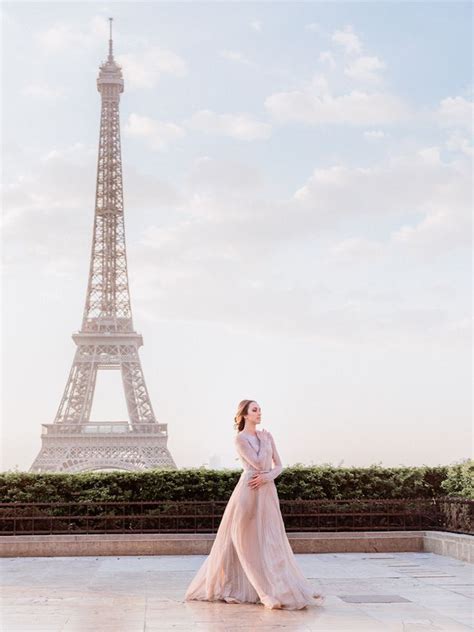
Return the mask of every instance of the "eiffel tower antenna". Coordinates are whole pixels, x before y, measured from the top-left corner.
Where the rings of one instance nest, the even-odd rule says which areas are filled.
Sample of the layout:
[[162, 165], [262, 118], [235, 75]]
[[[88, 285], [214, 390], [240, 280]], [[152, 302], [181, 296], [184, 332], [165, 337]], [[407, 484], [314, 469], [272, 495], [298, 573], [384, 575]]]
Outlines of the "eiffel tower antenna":
[[113, 19], [111, 16], [109, 19], [109, 55], [108, 60], [111, 61], [113, 60], [113, 46], [112, 31], [112, 27]]
[[[124, 90], [122, 71], [113, 58], [112, 18], [109, 18], [110, 37], [108, 59], [100, 67], [97, 83], [97, 88], [101, 96], [101, 112], [93, 236], [87, 290], [81, 329], [72, 336], [77, 348], [63, 395], [53, 424], [43, 424], [42, 447], [29, 471], [36, 472], [53, 471], [60, 472], [74, 472], [106, 469], [139, 470], [154, 468], [177, 468], [167, 448], [167, 424], [157, 422], [146, 386], [138, 350], [143, 343], [142, 336], [134, 330], [129, 289], [125, 235], [119, 109], [120, 95]], [[97, 374], [101, 370], [120, 370], [128, 413], [128, 420], [94, 422], [90, 419]]]

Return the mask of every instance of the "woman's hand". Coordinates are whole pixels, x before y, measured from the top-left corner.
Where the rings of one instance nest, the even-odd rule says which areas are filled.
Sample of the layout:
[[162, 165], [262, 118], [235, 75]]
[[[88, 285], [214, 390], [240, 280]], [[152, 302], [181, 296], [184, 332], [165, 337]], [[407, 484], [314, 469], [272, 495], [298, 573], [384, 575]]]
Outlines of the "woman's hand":
[[256, 489], [267, 482], [263, 475], [259, 473], [254, 473], [256, 474], [253, 474], [248, 484], [252, 489]]

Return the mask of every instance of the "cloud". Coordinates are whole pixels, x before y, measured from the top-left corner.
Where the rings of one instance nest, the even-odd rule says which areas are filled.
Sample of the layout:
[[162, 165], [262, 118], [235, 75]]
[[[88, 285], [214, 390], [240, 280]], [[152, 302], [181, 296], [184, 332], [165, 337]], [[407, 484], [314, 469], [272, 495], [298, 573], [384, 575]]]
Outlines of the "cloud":
[[36, 38], [43, 50], [48, 53], [52, 53], [59, 52], [70, 46], [82, 45], [87, 41], [83, 34], [67, 24], [58, 23], [48, 29], [37, 34]]
[[360, 54], [362, 50], [362, 44], [359, 38], [354, 31], [352, 26], [348, 25], [342, 30], [336, 30], [333, 34], [331, 39], [335, 43], [341, 46], [347, 54]]
[[254, 65], [249, 59], [247, 59], [245, 55], [239, 51], [231, 50], [223, 50], [219, 53], [221, 57], [228, 60], [246, 65]]
[[[70, 145], [55, 147], [41, 154], [26, 151], [21, 155], [23, 172], [4, 184], [2, 195], [3, 214], [2, 221], [5, 238], [5, 259], [9, 261], [18, 260], [27, 261], [30, 255], [34, 253], [32, 260], [54, 258], [63, 260], [76, 254], [81, 238], [90, 234], [94, 210], [97, 148], [78, 142]], [[173, 187], [156, 177], [139, 173], [132, 167], [124, 165], [124, 194], [125, 206], [136, 210], [143, 207], [154, 208], [179, 204], [180, 199]]]
[[5, 184], [2, 197], [3, 210], [2, 229], [5, 238], [3, 253], [7, 270], [19, 263], [33, 265], [40, 271], [53, 261], [57, 261], [57, 275], [70, 276], [78, 263], [65, 264], [69, 260], [79, 253], [81, 241], [88, 237], [93, 216], [96, 150], [81, 143], [75, 143], [69, 146], [57, 147], [43, 154], [23, 155], [22, 172]]
[[453, 131], [446, 141], [446, 146], [448, 150], [455, 152], [459, 152], [467, 156], [473, 157], [474, 152], [471, 138], [465, 136], [458, 131]]
[[[381, 72], [386, 68], [386, 63], [377, 56], [371, 55], [363, 54], [363, 45], [361, 40], [356, 34], [351, 26], [346, 26], [344, 30], [338, 30], [333, 33], [332, 40], [334, 43], [342, 48], [345, 54], [349, 58], [344, 69], [344, 75], [353, 81], [364, 84], [374, 84], [382, 82]], [[332, 56], [331, 51], [320, 55], [320, 61], [322, 55], [328, 55], [328, 62]]]
[[393, 232], [392, 239], [395, 243], [431, 257], [434, 252], [440, 253], [458, 246], [463, 245], [467, 247], [471, 247], [471, 241], [472, 222], [467, 213], [449, 209], [442, 204], [437, 205], [433, 203], [432, 209], [426, 217], [416, 225], [405, 225]]
[[250, 26], [254, 31], [261, 32], [262, 30], [262, 24], [259, 20], [255, 20], [251, 22], [250, 21]]
[[35, 98], [41, 100], [48, 101], [61, 98], [65, 96], [63, 88], [49, 86], [48, 84], [44, 83], [31, 83], [22, 88], [22, 94], [26, 96]]
[[334, 260], [349, 263], [360, 260], [375, 259], [384, 253], [384, 246], [379, 242], [363, 238], [347, 238], [332, 244], [329, 250], [331, 256]]
[[442, 163], [439, 159], [439, 149], [431, 148], [419, 153], [427, 162], [427, 172], [418, 176], [426, 178], [425, 187], [431, 186], [431, 194], [426, 190], [426, 197], [420, 208], [423, 212], [422, 218], [414, 224], [405, 224], [393, 231], [391, 238], [393, 243], [430, 258], [435, 254], [439, 254], [458, 248], [470, 248], [472, 243], [472, 209], [471, 164], [469, 160], [460, 161], [456, 160], [451, 163]]
[[[142, 40], [143, 49], [137, 52], [117, 54], [117, 42], [121, 43], [120, 47], [121, 51], [127, 43], [127, 36], [123, 36], [114, 24], [114, 51], [117, 62], [123, 67], [127, 88], [153, 88], [164, 75], [182, 77], [187, 74], [187, 62], [175, 52], [157, 47]], [[106, 55], [109, 36], [109, 20], [102, 16], [93, 16], [86, 26], [77, 25], [59, 21], [49, 28], [38, 33], [35, 38], [40, 48], [45, 54], [55, 55], [66, 52], [78, 54], [83, 54], [84, 49], [99, 48]], [[130, 45], [134, 43], [128, 38]]]
[[[234, 261], [243, 274], [271, 262], [274, 256], [280, 260], [283, 252], [289, 253], [292, 248], [301, 252], [309, 240], [321, 240], [324, 235], [336, 236], [328, 246], [329, 259], [339, 263], [368, 260], [383, 256], [389, 250], [394, 257], [405, 248], [431, 255], [464, 246], [466, 242], [466, 226], [469, 215], [469, 180], [467, 167], [461, 168], [457, 162], [443, 163], [436, 148], [426, 148], [413, 155], [402, 155], [370, 168], [353, 168], [342, 165], [316, 170], [304, 186], [299, 189], [291, 201], [262, 199], [262, 179], [258, 172], [238, 163], [222, 164], [205, 156], [198, 160], [189, 179], [188, 199], [182, 205], [189, 218], [171, 227], [160, 227], [146, 232], [146, 245], [159, 251], [159, 270], [176, 264], [182, 275], [199, 273], [195, 267], [201, 259], [220, 267], [220, 263]], [[372, 228], [383, 227], [384, 239], [379, 241], [364, 235], [338, 237], [343, 226], [353, 226], [356, 219], [360, 228], [367, 225], [365, 219], [369, 220]], [[289, 265], [297, 260], [296, 254], [284, 256]], [[317, 241], [310, 246], [317, 253]], [[406, 217], [412, 217], [412, 224], [407, 224]], [[427, 229], [436, 225], [436, 233]], [[399, 220], [400, 228], [392, 228]], [[212, 265], [207, 272], [211, 275]]]
[[240, 195], [253, 194], [263, 187], [263, 176], [260, 170], [247, 164], [231, 160], [219, 160], [213, 159], [207, 156], [203, 156], [196, 160], [188, 177], [188, 182], [193, 193], [194, 199], [196, 199], [196, 195], [210, 194], [222, 192], [227, 195], [231, 192], [237, 191]]
[[327, 63], [332, 69], [336, 67], [336, 62], [333, 55], [330, 51], [324, 51], [320, 53], [319, 57], [319, 61], [323, 63]]
[[317, 23], [309, 23], [305, 25], [304, 29], [310, 32], [319, 33], [323, 32], [322, 31], [321, 26]]
[[437, 119], [442, 126], [448, 127], [457, 127], [464, 128], [468, 130], [472, 130], [473, 122], [473, 116], [474, 112], [473, 107], [473, 102], [466, 99], [460, 96], [448, 97], [442, 100], [436, 113]]
[[465, 246], [469, 242], [471, 217], [470, 170], [468, 161], [442, 162], [438, 147], [428, 147], [419, 150], [416, 154], [393, 157], [385, 163], [371, 167], [355, 168], [340, 165], [316, 169], [305, 185], [295, 192], [295, 200], [310, 212], [314, 226], [337, 226], [344, 222], [372, 217], [380, 221], [411, 216], [413, 221], [393, 230], [390, 236], [391, 242], [400, 247], [408, 247], [424, 255], [443, 252]]
[[[255, 235], [251, 220], [246, 233], [244, 225], [236, 231], [236, 218], [226, 221], [199, 218], [171, 228], [147, 229], [133, 253], [135, 276], [133, 280], [134, 296], [138, 296], [142, 307], [151, 317], [185, 321], [217, 322], [226, 325], [233, 330], [317, 340], [339, 344], [350, 342], [357, 344], [369, 341], [395, 342], [401, 337], [409, 337], [413, 340], [429, 339], [435, 334], [437, 342], [450, 322], [448, 310], [412, 299], [402, 303], [396, 293], [387, 291], [380, 301], [377, 290], [369, 291], [363, 283], [358, 291], [356, 286], [340, 281], [333, 287], [307, 274], [308, 267], [331, 276], [331, 268], [315, 256], [306, 255], [301, 259], [307, 273], [301, 276], [290, 264], [297, 261], [301, 247], [295, 244], [293, 248], [279, 242], [275, 250], [259, 234]], [[363, 261], [370, 249], [370, 258], [379, 257], [379, 245], [362, 240], [339, 245], [332, 254], [334, 263]]]
[[230, 114], [218, 114], [210, 110], [202, 110], [195, 113], [189, 118], [183, 122], [182, 126], [169, 122], [162, 122], [152, 118], [134, 113], [130, 114], [124, 128], [124, 133], [129, 137], [140, 138], [144, 140], [151, 149], [159, 151], [167, 148], [170, 144], [183, 138], [186, 134], [185, 128], [208, 134], [226, 136], [240, 140], [248, 141], [266, 139], [271, 136], [271, 126], [255, 119], [252, 115], [244, 113]]
[[140, 172], [131, 165], [125, 164], [124, 168], [125, 176], [125, 185], [124, 196], [126, 207], [132, 209], [136, 212], [140, 209], [152, 209], [156, 212], [159, 208], [162, 212], [166, 209], [178, 207], [183, 201], [183, 197], [182, 193], [169, 183], [161, 179], [155, 174], [148, 174]]
[[107, 43], [109, 36], [109, 31], [108, 20], [101, 16], [94, 16], [89, 21], [87, 26], [83, 27], [65, 22], [58, 21], [50, 27], [36, 34], [35, 38], [43, 52], [47, 54], [55, 54], [69, 50], [79, 50], [95, 46], [100, 42], [103, 46]]
[[386, 133], [381, 130], [368, 130], [364, 132], [364, 137], [371, 139], [378, 140], [386, 137], [387, 135]]
[[159, 48], [155, 46], [151, 46], [138, 53], [130, 53], [117, 56], [117, 61], [122, 65], [127, 84], [134, 88], [152, 88], [156, 85], [163, 75], [169, 75], [179, 77], [184, 77], [187, 73], [187, 64], [185, 60], [175, 53], [169, 50]]
[[312, 125], [329, 124], [367, 125], [382, 124], [391, 124], [408, 118], [410, 114], [409, 108], [400, 98], [386, 93], [376, 92], [351, 91], [350, 93], [338, 96], [327, 94], [322, 96], [313, 94], [308, 90], [302, 91], [282, 92], [271, 95], [265, 101], [265, 106], [271, 115], [280, 122], [296, 121]]
[[[127, 244], [131, 262], [131, 283], [137, 307], [150, 318], [216, 322], [237, 330], [332, 341], [337, 344], [411, 336], [414, 340], [448, 331], [460, 332], [442, 309], [413, 301], [401, 305], [398, 297], [390, 294], [382, 301], [364, 289], [358, 296], [352, 283], [340, 279], [333, 287], [322, 279], [332, 279], [335, 268], [351, 266], [352, 271], [386, 256], [397, 257], [405, 250], [427, 252], [432, 258], [444, 250], [460, 246], [459, 235], [445, 231], [448, 219], [454, 227], [461, 216], [463, 181], [470, 179], [457, 162], [442, 163], [439, 150], [427, 147], [414, 156], [404, 155], [367, 169], [340, 165], [316, 170], [302, 188], [307, 188], [307, 195], [285, 200], [266, 200], [262, 173], [249, 165], [202, 156], [195, 162], [179, 197], [170, 186], [125, 168], [125, 198], [127, 210], [137, 204], [160, 210], [136, 238], [136, 225]], [[45, 274], [72, 277], [84, 272], [84, 250], [89, 243], [93, 209], [95, 148], [75, 144], [46, 151], [38, 160], [34, 173], [13, 183], [8, 210], [29, 206], [28, 212], [16, 218], [9, 229], [7, 263], [18, 256], [42, 265]], [[369, 234], [383, 224], [385, 218], [403, 216], [405, 227], [407, 213], [413, 213], [412, 229], [376, 242]], [[366, 213], [370, 218], [370, 230], [364, 235], [364, 221], [357, 222], [358, 236], [338, 230], [343, 221], [361, 220]], [[423, 221], [444, 208], [445, 215], [434, 233], [420, 227]], [[179, 209], [164, 221], [163, 208], [169, 204]]]
[[[329, 74], [316, 74], [298, 90], [284, 91], [272, 94], [265, 99], [265, 106], [274, 119], [282, 123], [293, 121], [313, 125], [331, 124], [356, 125], [384, 125], [406, 120], [413, 115], [409, 106], [403, 99], [385, 90], [363, 87], [346, 91], [340, 87], [347, 83], [343, 78], [347, 78], [360, 84], [376, 84], [382, 81], [381, 73], [386, 67], [385, 63], [377, 56], [362, 55], [362, 43], [350, 25], [343, 30], [334, 31], [332, 41], [341, 46], [350, 57], [344, 68], [344, 74], [338, 82], [338, 95], [329, 83], [328, 76], [335, 80], [333, 71]], [[319, 63], [328, 65], [332, 71], [337, 67], [336, 57], [332, 51], [326, 50], [319, 54]]]
[[158, 151], [166, 149], [168, 145], [184, 137], [186, 131], [181, 127], [173, 123], [158, 121], [149, 117], [131, 113], [124, 127], [124, 131], [127, 136], [131, 137], [144, 139], [150, 148]]
[[[202, 257], [220, 267], [220, 261], [234, 261], [250, 271], [275, 257], [281, 262], [282, 252], [290, 268], [308, 245], [315, 253], [325, 236], [332, 237], [327, 252], [330, 262], [343, 263], [375, 259], [389, 253], [396, 258], [406, 250], [422, 258], [464, 247], [468, 241], [470, 209], [470, 184], [468, 164], [441, 161], [438, 148], [425, 148], [414, 154], [400, 155], [370, 167], [359, 168], [340, 165], [315, 170], [306, 183], [288, 200], [265, 200], [262, 173], [246, 165], [203, 157], [196, 162], [189, 176], [186, 198], [181, 200], [180, 210], [188, 218], [170, 227], [155, 227], [147, 236], [148, 247], [155, 239], [160, 253], [159, 268], [177, 265], [182, 274], [194, 274], [194, 267]], [[368, 225], [383, 236], [379, 241], [359, 231]], [[356, 221], [359, 234], [342, 236]], [[293, 247], [300, 255], [289, 254]]]
[[247, 141], [266, 139], [271, 136], [271, 125], [258, 121], [251, 115], [246, 113], [230, 114], [218, 114], [210, 110], [200, 110], [192, 115], [186, 122], [187, 127], [194, 130], [210, 134], [226, 136]]
[[[28, 160], [33, 157], [23, 155], [24, 166], [22, 172], [17, 174], [15, 178], [5, 183], [2, 193], [4, 211], [2, 219], [5, 227], [15, 232], [19, 223], [31, 220], [34, 215], [48, 214], [56, 210], [63, 212], [71, 211], [83, 208], [86, 203], [90, 206], [93, 202], [93, 186], [84, 186], [84, 182], [92, 182], [94, 178], [94, 159], [97, 153], [90, 147], [79, 142], [66, 146], [52, 149], [42, 154], [34, 153], [34, 167], [27, 168]], [[92, 198], [86, 198], [88, 190]]]
[[379, 73], [380, 71], [385, 69], [386, 65], [377, 57], [362, 56], [349, 63], [344, 70], [345, 75], [356, 81], [366, 83], [375, 83], [381, 80]]
[[312, 96], [315, 96], [327, 98], [331, 96], [329, 84], [327, 77], [323, 74], [319, 73], [315, 73], [311, 79], [308, 83], [306, 88], [306, 92]]

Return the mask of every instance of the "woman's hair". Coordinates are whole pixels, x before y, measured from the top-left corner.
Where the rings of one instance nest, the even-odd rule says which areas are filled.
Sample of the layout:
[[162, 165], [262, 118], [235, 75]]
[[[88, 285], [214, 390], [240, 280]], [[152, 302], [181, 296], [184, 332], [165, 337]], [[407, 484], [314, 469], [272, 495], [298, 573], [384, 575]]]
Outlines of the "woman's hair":
[[237, 431], [242, 431], [245, 426], [245, 421], [244, 417], [248, 412], [249, 405], [256, 400], [246, 399], [240, 402], [237, 409], [237, 412], [234, 418], [234, 426]]

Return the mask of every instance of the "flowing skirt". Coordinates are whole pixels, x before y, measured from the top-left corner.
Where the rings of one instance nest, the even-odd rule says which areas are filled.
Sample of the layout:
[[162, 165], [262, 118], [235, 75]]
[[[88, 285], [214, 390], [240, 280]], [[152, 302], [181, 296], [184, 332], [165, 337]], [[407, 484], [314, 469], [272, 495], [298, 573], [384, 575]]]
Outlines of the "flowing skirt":
[[185, 600], [201, 600], [208, 601], [223, 600], [229, 603], [260, 603], [269, 608], [300, 609], [311, 604], [320, 605], [322, 598], [306, 579], [298, 566], [287, 537], [280, 509], [277, 491], [274, 481], [269, 481], [255, 490], [247, 485], [254, 472], [244, 470], [226, 506], [217, 534], [210, 552], [188, 587], [185, 596]]

